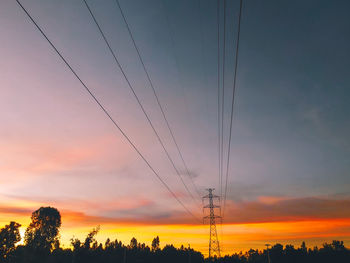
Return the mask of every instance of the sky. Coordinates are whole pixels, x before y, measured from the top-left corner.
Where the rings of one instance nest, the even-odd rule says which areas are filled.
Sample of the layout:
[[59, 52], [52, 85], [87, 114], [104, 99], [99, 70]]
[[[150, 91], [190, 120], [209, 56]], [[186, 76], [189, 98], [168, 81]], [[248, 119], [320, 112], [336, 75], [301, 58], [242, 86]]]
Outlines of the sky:
[[[350, 3], [344, 0], [330, 1], [250, 1], [243, 2], [230, 161], [225, 218], [218, 231], [224, 253], [264, 247], [267, 242], [300, 245], [303, 240], [311, 247], [340, 238], [350, 247], [350, 120], [349, 88], [350, 48]], [[207, 253], [209, 227], [192, 218], [158, 180], [121, 134], [108, 119], [14, 1], [2, 0], [0, 6], [0, 227], [13, 220], [22, 224], [22, 234], [29, 222], [31, 213], [41, 206], [55, 206], [62, 214], [61, 240], [67, 248], [73, 235], [82, 239], [94, 226], [101, 225], [100, 242], [108, 237], [128, 243], [134, 235], [141, 242], [149, 243], [158, 234], [162, 244], [188, 245]], [[216, 0], [149, 0], [119, 0], [189, 170], [192, 179], [202, 196], [210, 186], [219, 195], [217, 93], [217, 17]], [[180, 159], [150, 87], [119, 10], [113, 0], [88, 1], [90, 6], [143, 105], [196, 201], [187, 192], [168, 159], [106, 46], [83, 1], [25, 0], [23, 4], [67, 60], [176, 195], [197, 218], [203, 217], [202, 204]], [[227, 149], [239, 1], [227, 1], [224, 132], [225, 153]]]

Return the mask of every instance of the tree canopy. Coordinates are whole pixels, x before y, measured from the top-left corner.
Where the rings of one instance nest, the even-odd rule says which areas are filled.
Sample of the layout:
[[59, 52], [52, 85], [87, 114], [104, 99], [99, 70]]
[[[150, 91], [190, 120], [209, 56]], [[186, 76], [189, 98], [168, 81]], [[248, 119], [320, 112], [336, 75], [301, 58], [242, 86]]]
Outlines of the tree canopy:
[[10, 223], [0, 230], [0, 256], [1, 262], [5, 262], [9, 261], [12, 254], [15, 249], [15, 245], [21, 240], [21, 238], [19, 230], [20, 224], [12, 221]]

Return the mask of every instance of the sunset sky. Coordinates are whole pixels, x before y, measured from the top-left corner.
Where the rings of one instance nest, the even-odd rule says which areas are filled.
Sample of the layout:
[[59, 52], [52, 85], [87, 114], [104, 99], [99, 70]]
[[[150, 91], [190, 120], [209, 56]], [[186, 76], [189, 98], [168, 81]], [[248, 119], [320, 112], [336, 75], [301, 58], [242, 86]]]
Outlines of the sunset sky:
[[[350, 2], [345, 0], [243, 1], [240, 48], [234, 114], [226, 214], [223, 225], [217, 227], [224, 253], [264, 247], [265, 243], [289, 243], [299, 246], [303, 240], [310, 247], [337, 239], [345, 240], [345, 246], [350, 246], [350, 89]], [[108, 237], [128, 243], [133, 236], [148, 244], [159, 234], [161, 244], [189, 245], [207, 254], [209, 226], [195, 222], [156, 178], [130, 145], [106, 117], [19, 7], [14, 0], [0, 0], [0, 228], [12, 220], [22, 223], [22, 233], [29, 223], [31, 212], [42, 206], [55, 206], [62, 214], [61, 240], [66, 247], [73, 236], [82, 238], [94, 227], [102, 225], [98, 240], [102, 242]], [[121, 4], [196, 186], [204, 196], [208, 187], [219, 189], [217, 135], [217, 46], [216, 1], [208, 0], [120, 0]], [[82, 0], [22, 0], [23, 4], [56, 46], [179, 198], [198, 218], [202, 217], [201, 201], [193, 202], [177, 176], [108, 50]], [[158, 107], [117, 6], [113, 0], [89, 1], [90, 5], [144, 106], [190, 189], [194, 192]], [[234, 49], [239, 1], [229, 0], [227, 6], [227, 21], [225, 109], [225, 148], [227, 143], [234, 60]]]

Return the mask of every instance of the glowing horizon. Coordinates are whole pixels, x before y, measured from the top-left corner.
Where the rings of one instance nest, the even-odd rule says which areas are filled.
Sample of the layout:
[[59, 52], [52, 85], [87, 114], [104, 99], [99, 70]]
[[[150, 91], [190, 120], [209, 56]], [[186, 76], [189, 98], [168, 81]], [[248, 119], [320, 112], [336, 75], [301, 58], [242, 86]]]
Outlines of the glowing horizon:
[[[217, 225], [217, 229], [222, 248], [223, 255], [241, 252], [245, 252], [252, 248], [255, 249], [264, 249], [265, 244], [268, 242], [273, 244], [280, 243], [284, 245], [291, 244], [298, 248], [304, 240], [308, 247], [312, 248], [315, 246], [321, 247], [323, 243], [329, 243], [333, 240], [343, 240], [346, 247], [350, 245], [350, 218], [308, 218], [306, 217], [293, 220], [285, 218], [284, 221], [234, 223]], [[90, 216], [80, 212], [66, 211], [61, 211], [62, 225], [60, 233], [61, 244], [66, 248], [71, 248], [70, 239], [74, 237], [80, 239], [84, 239], [88, 232], [99, 225], [101, 229], [96, 239], [103, 244], [108, 239], [122, 241], [124, 245], [128, 245], [132, 237], [137, 238], [138, 242], [150, 245], [154, 237], [159, 236], [161, 241], [161, 247], [167, 244], [172, 244], [177, 247], [190, 245], [193, 248], [201, 252], [207, 257], [208, 250], [208, 236], [209, 226], [205, 225], [184, 223], [180, 224], [172, 224], [152, 222], [129, 222], [126, 220], [119, 221], [111, 218], [102, 218]], [[10, 209], [1, 207], [0, 227], [12, 221], [22, 223], [21, 230], [22, 237], [26, 227], [30, 221], [30, 215], [29, 210], [22, 206]]]
[[[256, 249], [263, 250], [267, 241], [273, 245], [277, 243], [284, 245], [293, 245], [299, 248], [302, 242], [306, 242], [307, 247], [312, 248], [316, 246], [321, 247], [325, 243], [330, 243], [334, 240], [343, 240], [345, 246], [350, 247], [350, 231], [344, 232], [344, 229], [349, 229], [350, 225], [350, 220], [341, 219], [339, 220], [321, 220], [286, 222], [254, 223], [243, 224], [218, 225], [218, 232], [221, 245], [222, 255], [226, 255], [241, 252], [245, 253], [250, 249]], [[138, 224], [130, 225], [117, 223], [114, 225], [102, 225], [99, 233], [96, 238], [98, 242], [103, 244], [108, 239], [121, 241], [125, 246], [130, 243], [131, 238], [135, 237], [140, 243], [146, 243], [149, 247], [154, 237], [159, 236], [161, 243], [161, 247], [172, 244], [176, 247], [183, 245], [186, 247], [189, 245], [194, 249], [201, 252], [204, 256], [208, 256], [208, 234], [209, 228], [205, 225], [146, 225]], [[98, 226], [73, 227], [66, 228], [64, 222], [60, 232], [62, 248], [72, 248], [70, 244], [71, 238], [77, 238], [83, 240], [92, 228]], [[22, 224], [21, 231], [22, 238], [26, 227]], [[226, 234], [220, 236], [221, 228]]]

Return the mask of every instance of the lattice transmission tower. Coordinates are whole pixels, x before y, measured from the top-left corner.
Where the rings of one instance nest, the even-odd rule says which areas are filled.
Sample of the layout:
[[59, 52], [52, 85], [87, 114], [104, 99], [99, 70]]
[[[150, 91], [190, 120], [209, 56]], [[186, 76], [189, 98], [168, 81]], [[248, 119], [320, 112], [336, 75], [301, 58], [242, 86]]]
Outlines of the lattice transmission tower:
[[[220, 205], [216, 205], [213, 200], [217, 200], [220, 201], [220, 197], [216, 195], [213, 195], [214, 188], [208, 188], [210, 189], [206, 189], [209, 193], [205, 196], [203, 198], [203, 204], [206, 199], [208, 199], [208, 204], [203, 206], [203, 211], [204, 215], [203, 219], [204, 221], [209, 220], [210, 227], [209, 244], [209, 258], [216, 257], [214, 256], [221, 257], [220, 252], [220, 247], [217, 233], [216, 224], [216, 220], [221, 220], [221, 216], [215, 214], [216, 211], [219, 210], [219, 214], [221, 214], [220, 208], [221, 209]], [[209, 209], [209, 215], [206, 215], [206, 209]]]

